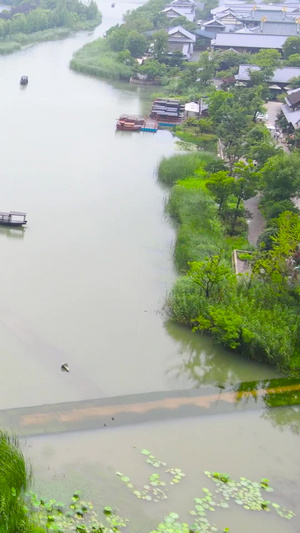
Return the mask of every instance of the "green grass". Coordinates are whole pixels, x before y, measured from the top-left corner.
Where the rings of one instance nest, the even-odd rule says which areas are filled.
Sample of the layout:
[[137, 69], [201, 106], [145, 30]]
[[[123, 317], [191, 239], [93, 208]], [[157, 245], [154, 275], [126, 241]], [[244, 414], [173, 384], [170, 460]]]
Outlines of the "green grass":
[[108, 49], [105, 39], [100, 38], [83, 46], [80, 50], [75, 53], [71, 61], [70, 66], [73, 70], [98, 77], [119, 80], [129, 80], [134, 71], [133, 67], [123, 64], [118, 61], [118, 54]]
[[25, 506], [25, 493], [28, 489], [31, 481], [31, 471], [27, 467], [17, 439], [6, 432], [2, 430], [0, 433], [0, 533], [35, 533], [42, 530], [34, 525], [31, 520], [30, 514]]
[[204, 152], [192, 152], [185, 154], [176, 155], [169, 158], [163, 158], [159, 164], [158, 169], [158, 178], [160, 182], [170, 186], [175, 184], [179, 180], [185, 179], [193, 176], [198, 171], [204, 170], [206, 165], [211, 162], [217, 160], [217, 157], [213, 154], [208, 152]]

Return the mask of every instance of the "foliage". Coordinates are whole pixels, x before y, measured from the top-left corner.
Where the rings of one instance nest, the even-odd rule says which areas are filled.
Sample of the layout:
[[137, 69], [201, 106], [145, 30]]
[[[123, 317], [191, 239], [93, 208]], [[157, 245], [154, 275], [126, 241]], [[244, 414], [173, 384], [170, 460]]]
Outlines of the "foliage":
[[290, 200], [294, 197], [300, 194], [300, 153], [294, 152], [291, 154], [282, 153], [268, 159], [261, 171], [264, 186], [263, 195], [263, 203], [264, 205], [282, 201], [283, 200]]
[[235, 181], [233, 177], [230, 177], [226, 171], [220, 171], [216, 173], [211, 175], [206, 185], [209, 190], [213, 195], [215, 199], [219, 206], [219, 211], [221, 211], [226, 204], [228, 199], [233, 192]]
[[25, 492], [29, 487], [31, 476], [31, 472], [27, 469], [23, 455], [20, 449], [18, 439], [2, 430], [0, 432], [0, 533], [33, 533], [34, 529], [27, 507], [25, 505]]
[[114, 79], [128, 80], [135, 73], [135, 66], [125, 63], [121, 63], [119, 59], [119, 53], [110, 51], [105, 40], [100, 38], [99, 39], [87, 44], [74, 54], [73, 58], [70, 65], [74, 70], [96, 76]]
[[146, 37], [142, 35], [138, 32], [135, 30], [133, 30], [128, 33], [124, 43], [124, 48], [125, 50], [129, 50], [132, 56], [136, 58], [140, 57], [143, 55], [147, 48], [147, 41]]
[[159, 164], [158, 169], [158, 177], [161, 182], [168, 185], [173, 185], [178, 180], [187, 178], [191, 176], [200, 168], [205, 168], [205, 166], [217, 158], [212, 154], [203, 152], [193, 152], [193, 153], [177, 155], [170, 158], [163, 158]]
[[93, 28], [101, 22], [101, 17], [96, 2], [91, 0], [86, 4], [78, 0], [42, 0], [38, 7], [33, 4], [24, 9], [24, 5], [20, 4], [19, 6], [13, 8], [8, 12], [0, 13], [0, 39], [8, 39], [17, 34], [31, 34], [49, 29], [66, 27], [72, 29], [85, 28], [88, 21], [89, 23], [87, 27]]
[[204, 293], [206, 298], [210, 298], [213, 292], [220, 295], [221, 287], [224, 281], [233, 280], [233, 274], [231, 269], [227, 265], [223, 263], [221, 255], [216, 255], [214, 256], [206, 257], [204, 261], [199, 262], [190, 262], [189, 265], [188, 275], [198, 286]]
[[[177, 183], [171, 192], [166, 208], [170, 216], [178, 222], [178, 228], [174, 254], [175, 263], [178, 270], [185, 272], [190, 261], [201, 261], [206, 257], [208, 253], [215, 254], [219, 252], [223, 239], [223, 229], [217, 216], [216, 206], [207, 193], [206, 194], [201, 185], [202, 179], [192, 178]], [[224, 249], [228, 251], [228, 247], [224, 242]]]
[[283, 55], [285, 59], [289, 59], [292, 55], [296, 54], [300, 54], [300, 37], [294, 36], [292, 36], [287, 38], [283, 46]]

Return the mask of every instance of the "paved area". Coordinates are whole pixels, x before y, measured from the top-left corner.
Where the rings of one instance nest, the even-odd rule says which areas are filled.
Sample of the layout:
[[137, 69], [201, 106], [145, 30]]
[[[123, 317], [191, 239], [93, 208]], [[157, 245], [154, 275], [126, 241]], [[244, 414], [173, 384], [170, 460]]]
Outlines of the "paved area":
[[248, 240], [251, 244], [255, 246], [258, 238], [261, 232], [265, 230], [266, 224], [265, 220], [258, 206], [259, 204], [260, 196], [256, 194], [256, 196], [245, 201], [244, 204], [246, 208], [253, 215], [249, 222], [248, 229]]

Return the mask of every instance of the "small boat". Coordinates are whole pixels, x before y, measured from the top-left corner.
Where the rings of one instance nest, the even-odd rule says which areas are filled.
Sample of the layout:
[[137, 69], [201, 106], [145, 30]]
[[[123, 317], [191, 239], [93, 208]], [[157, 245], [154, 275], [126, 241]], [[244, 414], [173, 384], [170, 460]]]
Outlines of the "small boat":
[[23, 226], [27, 224], [26, 217], [26, 213], [20, 212], [12, 211], [8, 213], [4, 212], [0, 212], [0, 225], [5, 226], [14, 227], [18, 227]]
[[117, 123], [117, 130], [130, 131], [140, 131], [143, 125], [132, 122], [122, 120], [118, 120]]
[[28, 76], [21, 76], [20, 83], [20, 85], [27, 85], [28, 83]]
[[113, 9], [115, 7], [115, 3], [112, 3], [111, 6]]

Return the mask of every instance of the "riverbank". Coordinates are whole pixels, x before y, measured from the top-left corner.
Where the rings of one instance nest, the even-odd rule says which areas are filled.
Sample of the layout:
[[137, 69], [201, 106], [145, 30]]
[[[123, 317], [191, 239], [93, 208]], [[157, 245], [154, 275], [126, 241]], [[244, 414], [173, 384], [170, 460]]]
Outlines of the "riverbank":
[[[194, 161], [195, 156], [187, 153], [182, 159], [182, 164], [172, 163], [172, 158], [168, 161], [162, 161], [159, 170], [159, 177], [165, 181], [168, 175], [167, 169], [171, 171], [173, 185], [166, 207], [167, 211], [176, 222], [177, 234], [174, 252], [175, 263], [178, 271], [181, 275], [174, 285], [167, 299], [166, 308], [173, 319], [196, 330], [209, 332], [224, 346], [252, 359], [263, 361], [276, 366], [281, 370], [300, 376], [300, 357], [298, 339], [299, 315], [298, 302], [289, 288], [278, 293], [272, 281], [261, 279], [255, 273], [256, 265], [252, 265], [253, 273], [240, 281], [232, 274], [231, 263], [231, 255], [233, 248], [248, 250], [250, 246], [246, 239], [241, 239], [238, 231], [236, 237], [230, 237], [226, 224], [221, 221], [216, 203], [211, 198], [208, 187], [209, 179], [208, 162], [200, 157], [192, 172], [190, 161]], [[279, 233], [281, 221], [287, 223], [288, 215], [283, 214], [278, 220]], [[184, 165], [189, 170], [183, 173]], [[258, 262], [263, 260], [258, 256]]]
[[22, 6], [12, 7], [10, 12], [7, 10], [7, 18], [1, 19], [3, 34], [0, 43], [0, 55], [6, 55], [40, 42], [65, 38], [71, 34], [80, 31], [90, 31], [96, 28], [102, 21], [102, 15], [99, 11], [95, 2], [91, 2], [87, 5], [77, 2], [70, 2], [64, 6], [64, 3], [59, 4], [54, 0], [53, 5], [46, 9], [41, 8], [37, 9], [32, 8], [23, 13]]

